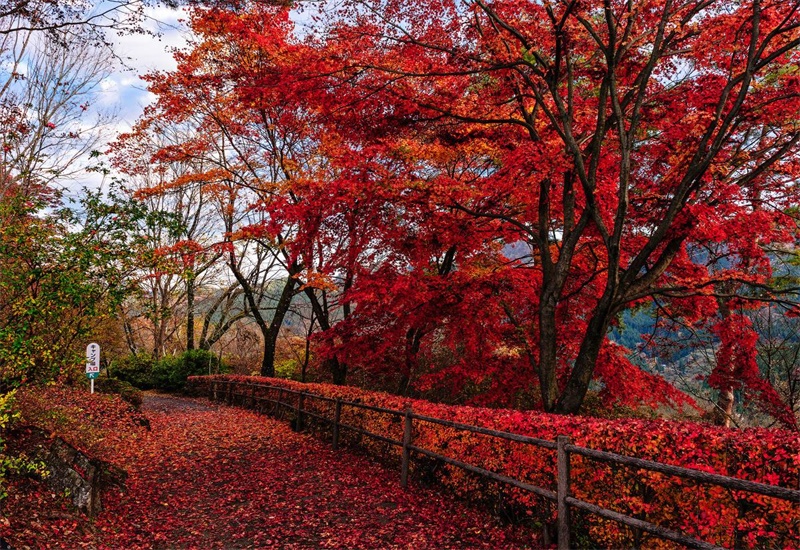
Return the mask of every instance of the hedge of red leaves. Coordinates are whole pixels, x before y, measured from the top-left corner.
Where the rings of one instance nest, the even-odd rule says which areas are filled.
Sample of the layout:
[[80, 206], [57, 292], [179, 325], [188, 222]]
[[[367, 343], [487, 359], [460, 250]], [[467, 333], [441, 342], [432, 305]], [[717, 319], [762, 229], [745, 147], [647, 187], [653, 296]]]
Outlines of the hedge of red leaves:
[[[690, 423], [636, 420], [609, 420], [551, 415], [541, 413], [449, 406], [346, 387], [321, 384], [302, 384], [287, 380], [238, 376], [190, 378], [190, 388], [200, 393], [209, 391], [212, 381], [229, 381], [267, 384], [329, 397], [399, 410], [411, 407], [416, 413], [550, 440], [565, 434], [577, 445], [784, 487], [797, 488], [800, 475], [800, 439], [795, 432], [760, 429], [735, 430]], [[573, 455], [571, 489], [574, 497], [727, 547], [751, 547], [800, 548], [800, 506], [785, 501], [697, 483], [655, 473], [608, 465]], [[538, 448], [416, 421], [413, 436], [414, 445], [555, 491], [556, 468], [554, 451]], [[459, 469], [427, 460], [414, 460], [412, 479], [434, 480], [462, 497], [490, 502], [502, 509], [544, 524], [553, 524], [553, 506], [534, 495], [492, 483]], [[576, 514], [574, 543], [581, 546], [620, 547], [638, 546], [669, 547], [673, 544], [593, 516]], [[342, 423], [402, 440], [403, 418], [345, 406], [341, 418]], [[344, 429], [344, 444], [359, 444], [369, 452], [390, 460], [398, 460], [399, 448], [359, 437]], [[304, 407], [333, 419], [333, 404], [307, 398]], [[255, 396], [267, 394], [262, 389]]]
[[128, 446], [144, 435], [147, 421], [144, 415], [136, 410], [117, 395], [99, 394], [58, 385], [22, 389], [17, 395], [17, 406], [21, 414], [19, 424], [35, 426], [48, 432], [53, 437], [59, 437], [88, 456], [104, 460], [122, 468], [126, 467], [121, 457], [126, 456], [118, 450]]

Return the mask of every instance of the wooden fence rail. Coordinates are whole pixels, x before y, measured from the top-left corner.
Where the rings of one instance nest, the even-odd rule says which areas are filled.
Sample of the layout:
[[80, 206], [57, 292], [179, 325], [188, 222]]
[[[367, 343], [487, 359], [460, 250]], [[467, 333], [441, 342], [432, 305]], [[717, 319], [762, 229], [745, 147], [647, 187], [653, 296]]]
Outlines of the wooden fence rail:
[[[557, 513], [558, 549], [563, 550], [569, 549], [571, 531], [570, 510], [578, 509], [683, 545], [689, 548], [716, 549], [720, 547], [673, 530], [574, 498], [570, 492], [570, 455], [577, 455], [593, 460], [661, 473], [666, 475], [689, 479], [729, 489], [800, 503], [800, 490], [754, 482], [573, 445], [568, 436], [558, 436], [556, 442], [417, 414], [410, 409], [403, 411], [379, 407], [266, 384], [244, 382], [229, 380], [211, 380], [208, 389], [209, 398], [233, 405], [238, 397], [241, 406], [249, 405], [264, 412], [263, 403], [271, 403], [270, 415], [281, 416], [287, 410], [295, 414], [296, 429], [302, 430], [304, 416], [315, 418], [331, 427], [333, 449], [339, 449], [341, 430], [347, 430], [401, 448], [401, 468], [400, 483], [404, 488], [407, 484], [412, 453], [438, 460], [495, 481], [525, 490], [556, 503]], [[458, 430], [490, 436], [555, 451], [557, 468], [556, 491], [534, 485], [413, 445], [414, 421], [441, 425]], [[366, 410], [396, 416], [403, 424], [403, 438], [399, 440], [341, 422], [343, 407]], [[309, 410], [305, 405], [308, 399], [334, 404], [333, 419]], [[255, 395], [258, 388], [279, 393], [277, 399]], [[283, 400], [288, 396], [295, 396], [292, 403]]]

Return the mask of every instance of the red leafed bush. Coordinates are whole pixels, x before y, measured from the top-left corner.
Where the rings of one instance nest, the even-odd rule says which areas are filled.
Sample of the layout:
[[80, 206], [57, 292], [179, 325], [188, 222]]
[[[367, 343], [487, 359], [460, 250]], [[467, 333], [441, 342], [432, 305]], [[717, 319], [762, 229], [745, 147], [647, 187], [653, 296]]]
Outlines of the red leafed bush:
[[[353, 388], [321, 384], [303, 384], [287, 380], [241, 376], [191, 377], [189, 387], [198, 393], [209, 392], [213, 382], [228, 381], [265, 384], [397, 410], [412, 408], [415, 413], [550, 440], [567, 434], [575, 445], [796, 489], [800, 478], [800, 442], [795, 432], [761, 429], [735, 430], [690, 423], [638, 420], [603, 420], [584, 417], [442, 405]], [[777, 499], [749, 494], [621, 466], [611, 466], [572, 455], [571, 493], [577, 498], [726, 547], [749, 547], [800, 548], [800, 505]], [[556, 468], [554, 451], [418, 421], [414, 422], [413, 445], [555, 491]], [[437, 482], [462, 497], [493, 504], [498, 510], [548, 526], [554, 521], [553, 505], [530, 493], [493, 483], [454, 467], [416, 457], [412, 465], [414, 479]], [[615, 547], [673, 547], [671, 543], [594, 516], [575, 513], [573, 543], [580, 546]], [[402, 441], [403, 422], [401, 417], [344, 406], [340, 422]], [[342, 430], [343, 444], [357, 444], [383, 459], [398, 460], [400, 448], [357, 436], [351, 430]], [[333, 418], [334, 403], [306, 398], [303, 409]], [[242, 392], [250, 398], [267, 395], [266, 390], [249, 388]], [[296, 395], [285, 393], [283, 401], [296, 404]], [[247, 405], [253, 400], [238, 398]]]

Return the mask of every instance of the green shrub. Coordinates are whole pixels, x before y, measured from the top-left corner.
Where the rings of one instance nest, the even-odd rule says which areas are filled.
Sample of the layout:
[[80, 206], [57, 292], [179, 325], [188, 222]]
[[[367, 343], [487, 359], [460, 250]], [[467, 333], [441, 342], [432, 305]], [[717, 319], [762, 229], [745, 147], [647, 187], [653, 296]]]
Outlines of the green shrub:
[[153, 358], [148, 355], [129, 355], [113, 362], [109, 369], [111, 376], [120, 380], [128, 383], [140, 389], [150, 389], [154, 387], [152, 372], [155, 362]]
[[215, 374], [227, 371], [225, 365], [221, 364], [217, 356], [208, 350], [188, 350], [179, 356], [167, 356], [156, 363], [151, 370], [153, 387], [166, 391], [182, 391], [189, 376]]
[[275, 363], [275, 377], [289, 379], [297, 381], [300, 381], [301, 375], [301, 370], [299, 362], [295, 359], [287, 359]]
[[[156, 389], [171, 392], [182, 390], [188, 376], [216, 374], [229, 372], [227, 366], [213, 353], [206, 350], [196, 349], [187, 351], [179, 355], [172, 355], [164, 357], [157, 361], [146, 355], [130, 355], [114, 362], [110, 369], [111, 376], [140, 389]], [[111, 392], [125, 396], [121, 392], [112, 389]]]
[[195, 349], [184, 352], [181, 356], [186, 363], [189, 376], [216, 374], [224, 373], [228, 372], [227, 365], [220, 361], [220, 358], [211, 351], [199, 349]]
[[2, 436], [5, 431], [16, 419], [19, 415], [13, 409], [14, 391], [0, 395], [0, 499], [6, 496], [5, 486], [6, 472], [13, 467], [13, 459], [5, 454], [5, 442]]
[[99, 393], [114, 394], [118, 394], [123, 400], [132, 405], [138, 410], [142, 403], [142, 392], [138, 389], [128, 382], [114, 377], [102, 376], [95, 380], [95, 388]]

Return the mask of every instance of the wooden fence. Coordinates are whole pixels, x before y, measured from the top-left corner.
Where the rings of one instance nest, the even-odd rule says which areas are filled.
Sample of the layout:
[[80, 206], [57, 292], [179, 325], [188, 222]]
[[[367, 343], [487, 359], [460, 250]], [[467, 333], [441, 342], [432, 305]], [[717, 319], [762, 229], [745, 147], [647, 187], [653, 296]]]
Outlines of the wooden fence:
[[[404, 488], [408, 484], [409, 465], [414, 454], [432, 458], [495, 481], [528, 491], [555, 503], [557, 508], [558, 549], [563, 550], [570, 548], [571, 527], [570, 514], [572, 509], [581, 510], [680, 544], [688, 548], [717, 549], [721, 547], [654, 524], [610, 510], [570, 496], [570, 461], [573, 454], [593, 460], [635, 468], [710, 484], [729, 489], [800, 503], [800, 490], [759, 483], [573, 445], [568, 436], [559, 436], [553, 441], [485, 428], [417, 414], [410, 409], [404, 411], [379, 407], [271, 385], [227, 380], [209, 380], [205, 389], [211, 399], [229, 404], [259, 409], [263, 412], [265, 403], [271, 403], [273, 415], [281, 408], [292, 412], [298, 430], [304, 426], [306, 417], [313, 418], [330, 426], [333, 449], [339, 449], [341, 430], [347, 430], [401, 448], [400, 483]], [[556, 491], [540, 487], [413, 445], [414, 421], [441, 425], [449, 428], [503, 439], [555, 451], [557, 467]], [[341, 422], [343, 407], [366, 410], [397, 417], [403, 421], [403, 438], [399, 440]], [[333, 404], [333, 419], [309, 410], [306, 400], [316, 400]], [[277, 394], [274, 398], [256, 393], [256, 389]]]

